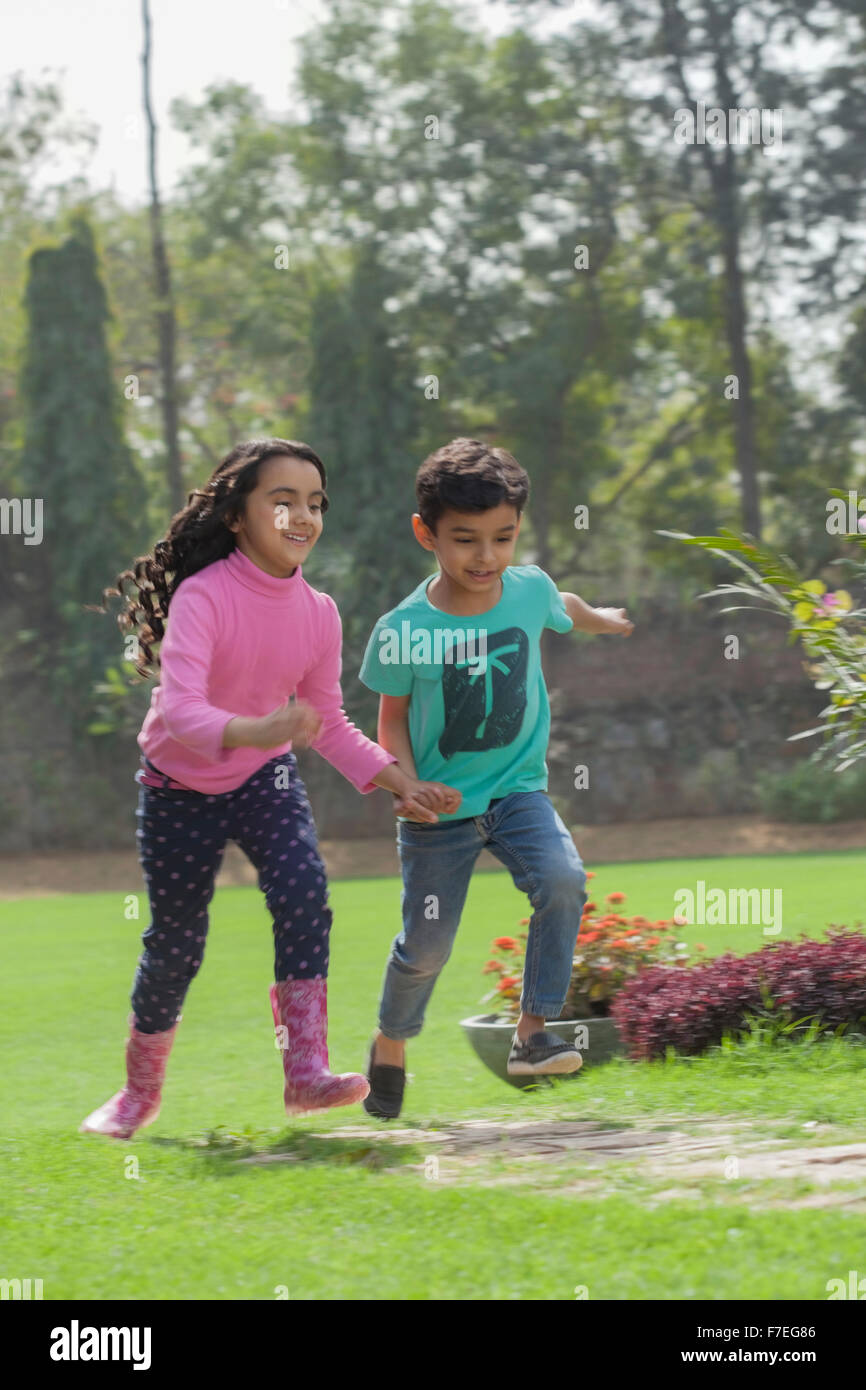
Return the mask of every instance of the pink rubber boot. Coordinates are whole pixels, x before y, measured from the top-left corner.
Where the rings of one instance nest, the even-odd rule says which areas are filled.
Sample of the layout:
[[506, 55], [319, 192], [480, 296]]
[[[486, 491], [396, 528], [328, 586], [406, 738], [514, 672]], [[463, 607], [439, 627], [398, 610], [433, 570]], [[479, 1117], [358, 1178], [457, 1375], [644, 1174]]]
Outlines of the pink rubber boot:
[[85, 1119], [79, 1128], [82, 1133], [97, 1133], [124, 1139], [130, 1138], [137, 1130], [153, 1122], [159, 1114], [162, 1088], [166, 1065], [180, 1019], [168, 1030], [153, 1034], [145, 1034], [138, 1031], [130, 1015], [130, 1035], [126, 1045], [127, 1084], [123, 1089]]
[[360, 1102], [369, 1092], [370, 1086], [366, 1076], [352, 1073], [333, 1074], [328, 1070], [327, 1027], [327, 981], [324, 977], [279, 982], [271, 986], [270, 995], [275, 1027], [286, 1029], [281, 1038], [285, 1078], [284, 1101], [287, 1114], [297, 1114]]

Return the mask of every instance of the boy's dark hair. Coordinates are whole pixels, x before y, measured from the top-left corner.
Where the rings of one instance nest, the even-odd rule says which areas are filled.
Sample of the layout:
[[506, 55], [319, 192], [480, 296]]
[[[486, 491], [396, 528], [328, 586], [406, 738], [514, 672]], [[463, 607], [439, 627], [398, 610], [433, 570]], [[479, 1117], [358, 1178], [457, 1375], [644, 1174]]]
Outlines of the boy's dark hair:
[[514, 506], [519, 516], [529, 497], [529, 477], [512, 455], [502, 448], [494, 448], [481, 441], [461, 437], [453, 440], [427, 457], [416, 474], [416, 493], [419, 513], [426, 526], [434, 532], [444, 511], [479, 512], [492, 509], [504, 503]]
[[[159, 662], [151, 647], [162, 640], [172, 595], [183, 580], [236, 549], [236, 536], [225, 524], [243, 515], [247, 495], [256, 487], [260, 467], [270, 457], [286, 455], [310, 462], [318, 469], [322, 484], [322, 513], [328, 509], [326, 469], [318, 455], [304, 442], [273, 437], [239, 443], [223, 458], [204, 487], [190, 493], [187, 505], [173, 517], [165, 536], [155, 544], [151, 553], [137, 558], [131, 567], [117, 577], [117, 587], [103, 591], [103, 601], [110, 596], [121, 596], [125, 606], [116, 618], [123, 633], [138, 629], [139, 658], [134, 667], [142, 675], [150, 675]], [[131, 585], [132, 594], [124, 593], [124, 583]]]

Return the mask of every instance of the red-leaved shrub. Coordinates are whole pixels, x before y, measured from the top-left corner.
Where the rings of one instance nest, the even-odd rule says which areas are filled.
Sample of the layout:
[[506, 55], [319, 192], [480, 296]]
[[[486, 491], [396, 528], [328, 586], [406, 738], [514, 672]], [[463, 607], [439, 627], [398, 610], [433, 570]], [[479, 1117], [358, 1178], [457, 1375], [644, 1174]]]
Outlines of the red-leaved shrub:
[[866, 1031], [866, 934], [857, 929], [829, 927], [827, 941], [801, 936], [800, 940], [774, 942], [747, 956], [725, 955], [685, 969], [663, 966], [648, 968], [626, 984], [612, 1003], [611, 1012], [632, 1060], [662, 1059], [668, 1047], [692, 1056], [721, 1041], [725, 1032], [734, 1036], [748, 1030], [747, 1014], [768, 1015], [784, 1023], [811, 1019], [832, 1030], [845, 1023], [849, 1031]]

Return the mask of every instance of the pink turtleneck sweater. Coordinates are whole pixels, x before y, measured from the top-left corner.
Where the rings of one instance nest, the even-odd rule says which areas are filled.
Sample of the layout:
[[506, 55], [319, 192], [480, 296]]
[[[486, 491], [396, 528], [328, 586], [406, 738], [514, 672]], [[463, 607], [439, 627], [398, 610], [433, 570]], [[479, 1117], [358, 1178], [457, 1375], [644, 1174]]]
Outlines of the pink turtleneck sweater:
[[312, 746], [363, 794], [375, 790], [372, 778], [397, 759], [362, 734], [348, 719], [341, 703], [341, 621], [333, 598], [312, 588], [303, 578], [300, 565], [288, 579], [270, 576], [238, 549], [182, 581], [172, 598], [160, 655], [161, 676], [137, 740], [144, 754], [158, 769], [186, 787], [204, 793], [221, 793], [237, 788], [270, 759], [291, 749], [290, 741], [268, 750], [254, 747], [222, 748], [224, 726], [235, 716], [259, 717], [268, 714], [293, 694], [311, 704], [323, 718], [322, 729]]

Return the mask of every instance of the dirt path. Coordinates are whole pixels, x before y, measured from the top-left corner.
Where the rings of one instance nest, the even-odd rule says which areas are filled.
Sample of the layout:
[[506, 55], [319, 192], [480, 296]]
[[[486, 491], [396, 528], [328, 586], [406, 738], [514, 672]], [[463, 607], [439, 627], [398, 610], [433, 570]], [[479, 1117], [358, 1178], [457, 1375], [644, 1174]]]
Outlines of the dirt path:
[[[866, 819], [829, 825], [803, 825], [771, 821], [755, 816], [684, 818], [574, 828], [574, 837], [586, 866], [623, 861], [725, 855], [866, 849]], [[129, 850], [98, 853], [65, 852], [0, 857], [0, 899], [93, 891], [137, 892], [141, 887], [141, 873], [133, 847]], [[320, 848], [331, 878], [376, 877], [400, 873], [394, 840], [390, 838], [323, 841]], [[256, 884], [256, 874], [247, 860], [235, 846], [229, 844], [218, 884]], [[484, 851], [479, 860], [479, 869], [502, 869], [498, 861]]]
[[[593, 1121], [463, 1122], [435, 1130], [389, 1128], [380, 1132], [354, 1125], [299, 1136], [297, 1147], [289, 1151], [256, 1153], [236, 1160], [251, 1165], [311, 1160], [318, 1147], [345, 1141], [345, 1158], [382, 1171], [415, 1173], [438, 1182], [492, 1186], [523, 1185], [578, 1196], [628, 1192], [651, 1206], [670, 1199], [709, 1199], [708, 1183], [718, 1183], [712, 1199], [762, 1210], [773, 1208], [843, 1207], [852, 1211], [866, 1211], [866, 1142], [795, 1144], [767, 1136], [767, 1121], [720, 1117], [672, 1116], [650, 1128], [604, 1125]], [[835, 1126], [810, 1123], [803, 1126], [804, 1136], [829, 1137]]]

